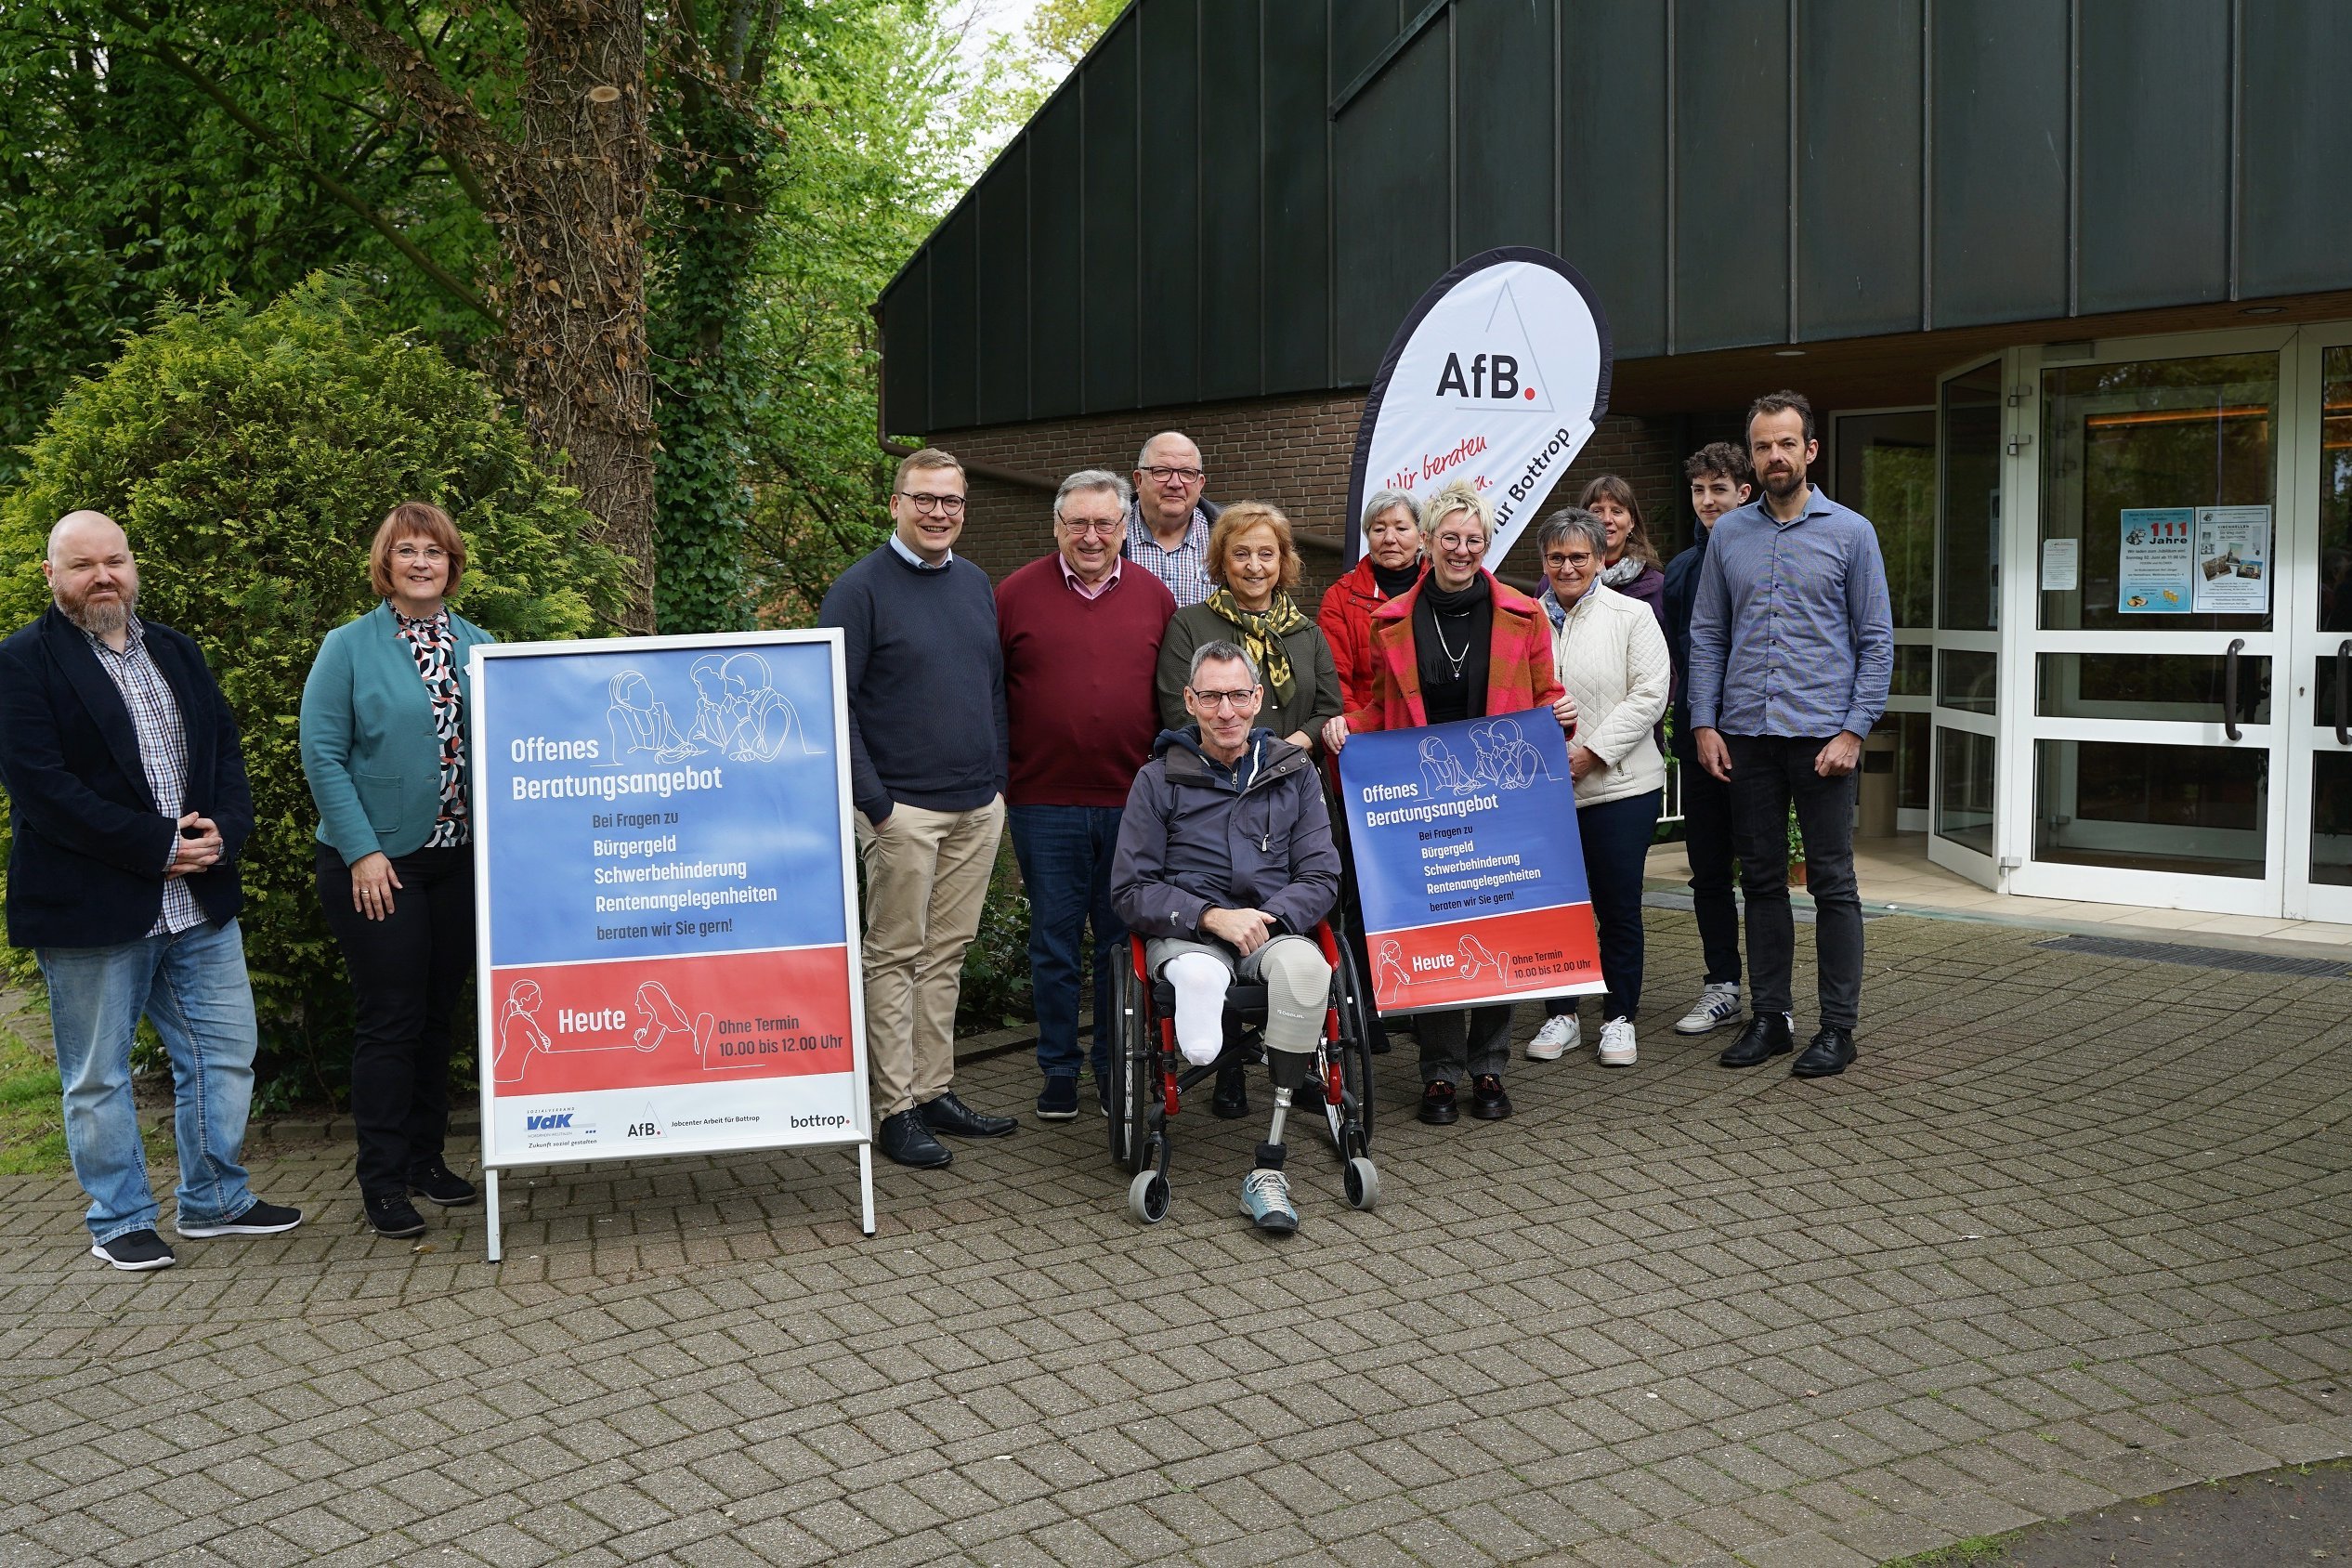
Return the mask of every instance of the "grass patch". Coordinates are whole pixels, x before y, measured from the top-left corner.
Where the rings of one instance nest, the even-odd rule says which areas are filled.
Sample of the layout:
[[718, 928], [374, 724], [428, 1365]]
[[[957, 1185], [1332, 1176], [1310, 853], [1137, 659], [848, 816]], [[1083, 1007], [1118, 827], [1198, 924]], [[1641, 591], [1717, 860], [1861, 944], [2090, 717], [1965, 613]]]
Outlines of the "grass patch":
[[55, 1175], [69, 1171], [70, 1164], [62, 1122], [59, 1076], [54, 1065], [13, 1032], [0, 1033], [0, 1175]]
[[2014, 1535], [1972, 1537], [1949, 1546], [1885, 1564], [1883, 1568], [1966, 1568], [1969, 1565], [1990, 1565], [2006, 1561], [2008, 1558], [2006, 1542], [2015, 1538]]

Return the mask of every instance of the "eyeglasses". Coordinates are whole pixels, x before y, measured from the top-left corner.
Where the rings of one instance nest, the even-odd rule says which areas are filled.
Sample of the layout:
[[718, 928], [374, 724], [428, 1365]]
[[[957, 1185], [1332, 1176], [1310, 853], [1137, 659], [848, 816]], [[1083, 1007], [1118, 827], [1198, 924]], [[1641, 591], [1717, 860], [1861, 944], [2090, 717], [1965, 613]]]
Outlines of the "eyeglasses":
[[1584, 569], [1593, 565], [1595, 557], [1588, 552], [1561, 554], [1557, 553], [1547, 555], [1545, 562], [1547, 569]]
[[1187, 487], [1199, 483], [1205, 479], [1205, 469], [1194, 467], [1150, 466], [1141, 471], [1161, 486], [1182, 485]]
[[1254, 704], [1258, 699], [1259, 688], [1253, 687], [1236, 691], [1203, 691], [1187, 687], [1195, 700], [1204, 709], [1210, 712], [1233, 711], [1239, 712]]
[[911, 503], [919, 513], [925, 515], [937, 514], [951, 516], [960, 515], [965, 509], [966, 500], [965, 496], [899, 491], [895, 493]]
[[1107, 536], [1121, 531], [1124, 526], [1122, 519], [1105, 520], [1091, 520], [1065, 517], [1061, 519], [1062, 526], [1076, 535], [1097, 533]]
[[439, 563], [448, 560], [447, 552], [436, 545], [418, 546], [412, 544], [401, 544], [394, 547], [391, 554], [395, 559], [404, 562], [413, 562], [421, 560], [432, 563]]

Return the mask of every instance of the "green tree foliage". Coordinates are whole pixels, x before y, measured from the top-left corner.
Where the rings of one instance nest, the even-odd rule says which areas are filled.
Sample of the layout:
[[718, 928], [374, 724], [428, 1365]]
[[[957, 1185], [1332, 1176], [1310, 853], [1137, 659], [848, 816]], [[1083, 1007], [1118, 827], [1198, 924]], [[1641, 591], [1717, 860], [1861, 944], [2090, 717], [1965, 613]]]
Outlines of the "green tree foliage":
[[342, 964], [320, 918], [310, 869], [315, 814], [297, 756], [299, 692], [325, 632], [373, 606], [365, 556], [378, 519], [398, 501], [425, 498], [451, 511], [467, 538], [469, 563], [456, 600], [465, 615], [504, 639], [568, 639], [612, 625], [623, 604], [627, 565], [594, 541], [595, 519], [534, 461], [520, 425], [499, 408], [484, 380], [413, 337], [385, 333], [361, 291], [346, 280], [318, 277], [263, 309], [231, 300], [201, 307], [167, 307], [101, 377], [75, 385], [33, 443], [22, 481], [0, 502], [0, 626], [19, 626], [42, 610], [49, 595], [38, 568], [48, 526], [68, 510], [95, 507], [124, 525], [141, 568], [140, 614], [184, 630], [202, 645], [241, 724], [257, 823], [244, 854], [246, 946], [265, 1032], [264, 1075], [282, 1093], [338, 1092], [347, 1064], [347, 991]]

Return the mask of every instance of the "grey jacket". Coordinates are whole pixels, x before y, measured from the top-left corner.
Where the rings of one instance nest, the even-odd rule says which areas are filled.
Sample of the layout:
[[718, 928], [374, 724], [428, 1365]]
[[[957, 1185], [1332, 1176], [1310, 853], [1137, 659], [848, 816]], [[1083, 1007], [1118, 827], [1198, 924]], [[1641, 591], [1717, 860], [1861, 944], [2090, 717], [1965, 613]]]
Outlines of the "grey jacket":
[[1276, 917], [1288, 933], [1306, 935], [1329, 913], [1337, 898], [1340, 869], [1319, 779], [1308, 753], [1261, 728], [1251, 734], [1258, 765], [1239, 794], [1216, 777], [1200, 751], [1196, 727], [1161, 732], [1151, 759], [1137, 777], [1125, 805], [1111, 877], [1114, 908], [1130, 929], [1143, 934], [1200, 939], [1200, 917], [1210, 908], [1256, 908]]

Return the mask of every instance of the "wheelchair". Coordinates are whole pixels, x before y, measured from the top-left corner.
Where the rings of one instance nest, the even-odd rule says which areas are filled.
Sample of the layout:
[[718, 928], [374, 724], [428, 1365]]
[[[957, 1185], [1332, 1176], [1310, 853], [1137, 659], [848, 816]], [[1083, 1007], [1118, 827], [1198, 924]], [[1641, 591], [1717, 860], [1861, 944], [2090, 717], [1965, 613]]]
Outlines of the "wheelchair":
[[[1131, 1214], [1143, 1223], [1157, 1223], [1169, 1210], [1170, 1120], [1179, 1114], [1183, 1094], [1233, 1060], [1252, 1061], [1268, 1010], [1266, 987], [1235, 981], [1226, 993], [1222, 1049], [1217, 1061], [1197, 1067], [1187, 1065], [1175, 1044], [1173, 987], [1148, 973], [1143, 937], [1130, 935], [1130, 962], [1116, 973], [1117, 1037], [1109, 1054], [1109, 1145], [1115, 1162], [1132, 1176], [1127, 1197]], [[1327, 1131], [1340, 1162], [1347, 1200], [1356, 1209], [1371, 1209], [1379, 1198], [1379, 1179], [1370, 1155], [1373, 1110], [1370, 1034], [1371, 999], [1349, 950], [1326, 921], [1317, 925], [1313, 936], [1333, 974], [1323, 1027], [1292, 1111], [1311, 1115], [1318, 1098]]]

